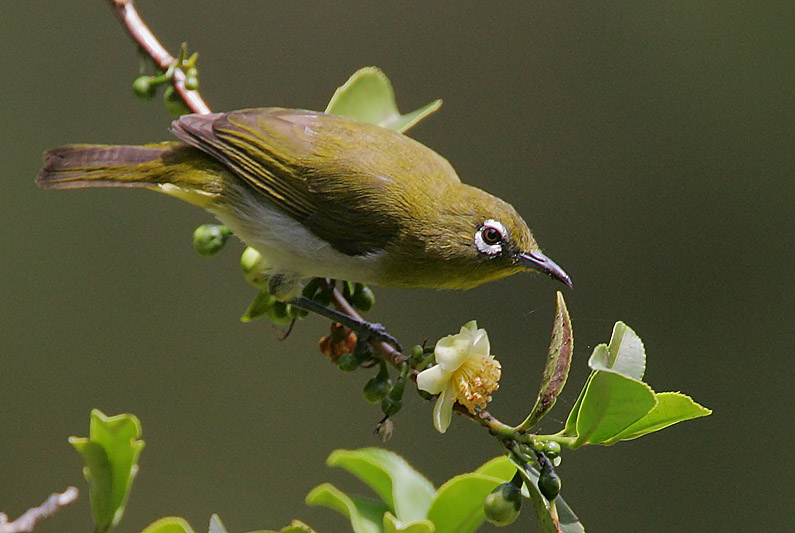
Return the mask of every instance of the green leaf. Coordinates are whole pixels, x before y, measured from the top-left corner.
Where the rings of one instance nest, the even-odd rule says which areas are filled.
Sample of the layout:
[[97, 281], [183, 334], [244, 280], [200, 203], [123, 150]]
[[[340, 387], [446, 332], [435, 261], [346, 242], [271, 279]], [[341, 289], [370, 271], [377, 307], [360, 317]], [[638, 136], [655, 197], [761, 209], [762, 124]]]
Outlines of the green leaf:
[[213, 514], [210, 519], [208, 533], [228, 533], [220, 518], [217, 514]]
[[315, 531], [307, 525], [302, 522], [298, 520], [293, 520], [290, 525], [285, 527], [278, 531], [270, 530], [261, 530], [249, 532], [250, 533], [315, 533]]
[[276, 300], [267, 290], [261, 290], [255, 297], [244, 314], [241, 318], [242, 323], [249, 322], [264, 315], [268, 314]]
[[536, 402], [529, 415], [519, 426], [518, 431], [527, 431], [534, 427], [541, 419], [554, 405], [558, 396], [565, 386], [571, 363], [574, 342], [571, 322], [562, 293], [558, 290], [557, 295], [556, 313], [550, 345], [548, 351], [547, 362], [542, 376], [542, 380]]
[[577, 419], [578, 419], [584, 397], [589, 385], [596, 372], [592, 372], [587, 379], [579, 395], [568, 416], [563, 430], [558, 434], [565, 436], [571, 436], [573, 437], [577, 435]]
[[468, 473], [453, 477], [440, 487], [428, 513], [428, 519], [435, 524], [437, 533], [469, 533], [474, 531], [486, 520], [483, 508], [485, 498], [495, 487], [503, 483], [503, 479], [476, 473]]
[[334, 114], [377, 125], [395, 131], [402, 132], [407, 130], [431, 113], [437, 110], [442, 104], [442, 100], [436, 100], [421, 108], [404, 115], [400, 114], [397, 108], [394, 92], [390, 81], [382, 71], [374, 66], [360, 69], [349, 78], [344, 85], [338, 88], [332, 97], [325, 111], [327, 113]]
[[383, 519], [384, 533], [434, 533], [436, 530], [434, 525], [431, 521], [426, 519], [409, 523], [403, 523], [389, 512], [385, 512]]
[[507, 456], [501, 455], [490, 460], [482, 465], [473, 472], [475, 473], [496, 478], [503, 482], [511, 480], [515, 474], [517, 469]]
[[354, 533], [383, 533], [383, 514], [390, 510], [384, 503], [359, 497], [347, 495], [329, 483], [324, 483], [313, 489], [306, 497], [306, 504], [313, 506], [322, 506], [332, 509], [349, 518]]
[[185, 519], [178, 517], [165, 517], [156, 521], [145, 528], [141, 533], [194, 533], [194, 531]]
[[594, 350], [588, 364], [593, 370], [568, 418], [564, 429], [559, 435], [575, 437], [572, 448], [587, 444], [612, 444], [621, 440], [629, 440], [664, 428], [678, 422], [708, 415], [712, 412], [694, 402], [691, 398], [679, 393], [656, 393], [641, 379], [645, 371], [646, 357], [642, 341], [632, 329], [622, 322], [616, 322], [609, 345], [599, 344]]
[[[588, 443], [593, 444], [604, 444], [648, 413], [656, 404], [654, 392], [647, 384], [611, 371], [596, 371], [589, 380], [578, 413], [576, 425], [576, 441], [572, 447]], [[607, 350], [603, 345], [599, 345], [594, 352]]]
[[[645, 349], [641, 340], [634, 331], [625, 324], [619, 321], [614, 326], [610, 342], [607, 348], [607, 356], [603, 361], [599, 361], [600, 365], [613, 370], [628, 377], [638, 380], [642, 379], [645, 371], [646, 361]], [[593, 366], [589, 360], [589, 365], [596, 370], [603, 369]]]
[[688, 396], [677, 392], [664, 392], [654, 394], [658, 404], [643, 417], [604, 444], [610, 444], [623, 440], [630, 440], [665, 428], [678, 422], [710, 415], [712, 411], [698, 404]]
[[425, 519], [436, 492], [433, 486], [428, 480], [415, 470], [401, 457], [391, 452], [378, 448], [365, 448], [356, 450], [335, 450], [326, 461], [329, 466], [340, 466], [370, 486], [381, 498], [398, 519], [406, 523]]
[[138, 469], [137, 461], [144, 444], [139, 438], [141, 434], [141, 424], [135, 416], [128, 414], [107, 417], [97, 409], [91, 411], [89, 438], [70, 437], [69, 441], [84, 458], [85, 466], [83, 470], [84, 476], [89, 484], [89, 491], [96, 531], [102, 533], [114, 527], [121, 520], [133, 481]]

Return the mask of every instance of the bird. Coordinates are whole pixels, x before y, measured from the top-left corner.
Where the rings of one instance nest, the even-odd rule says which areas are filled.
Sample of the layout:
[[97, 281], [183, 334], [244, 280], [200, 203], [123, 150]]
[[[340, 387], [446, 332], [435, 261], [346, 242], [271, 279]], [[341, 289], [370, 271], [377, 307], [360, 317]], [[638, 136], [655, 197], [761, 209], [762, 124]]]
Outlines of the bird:
[[301, 109], [251, 108], [224, 113], [186, 114], [171, 122], [171, 131], [177, 140], [141, 145], [70, 144], [47, 151], [36, 182], [45, 189], [73, 189], [95, 187], [147, 188], [204, 208], [230, 228], [233, 233], [263, 256], [269, 275], [268, 291], [277, 299], [299, 305], [301, 285], [311, 278], [332, 278], [385, 287], [410, 288], [468, 289], [524, 271], [538, 271], [571, 286], [571, 277], [540, 250], [531, 230], [511, 204], [476, 187], [462, 183], [451, 164], [432, 149], [401, 133], [341, 116]]

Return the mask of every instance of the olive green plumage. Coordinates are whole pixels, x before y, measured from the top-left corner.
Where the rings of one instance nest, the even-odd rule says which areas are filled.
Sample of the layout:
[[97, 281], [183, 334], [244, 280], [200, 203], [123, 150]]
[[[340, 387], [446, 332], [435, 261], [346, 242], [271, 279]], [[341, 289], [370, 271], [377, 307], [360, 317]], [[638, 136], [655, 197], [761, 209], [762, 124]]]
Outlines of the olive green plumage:
[[232, 228], [240, 238], [262, 253], [274, 271], [294, 279], [322, 276], [400, 287], [467, 288], [530, 268], [541, 270], [570, 284], [567, 276], [540, 251], [528, 227], [511, 205], [481, 190], [461, 183], [448, 161], [425, 146], [401, 134], [350, 119], [311, 111], [267, 108], [219, 114], [183, 116], [172, 124], [172, 132], [182, 141], [136, 146], [71, 145], [49, 151], [37, 182], [44, 188], [71, 188], [109, 186], [152, 188], [204, 207]]

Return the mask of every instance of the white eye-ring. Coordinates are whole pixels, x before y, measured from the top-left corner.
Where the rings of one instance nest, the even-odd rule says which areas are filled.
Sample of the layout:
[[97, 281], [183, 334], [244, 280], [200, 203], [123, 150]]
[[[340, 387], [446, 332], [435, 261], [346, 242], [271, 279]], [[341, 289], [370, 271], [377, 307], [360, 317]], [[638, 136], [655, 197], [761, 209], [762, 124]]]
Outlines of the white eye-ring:
[[507, 236], [507, 232], [503, 224], [495, 220], [490, 219], [485, 221], [481, 227], [477, 231], [474, 238], [475, 246], [479, 252], [489, 255], [496, 255], [502, 252], [502, 246]]

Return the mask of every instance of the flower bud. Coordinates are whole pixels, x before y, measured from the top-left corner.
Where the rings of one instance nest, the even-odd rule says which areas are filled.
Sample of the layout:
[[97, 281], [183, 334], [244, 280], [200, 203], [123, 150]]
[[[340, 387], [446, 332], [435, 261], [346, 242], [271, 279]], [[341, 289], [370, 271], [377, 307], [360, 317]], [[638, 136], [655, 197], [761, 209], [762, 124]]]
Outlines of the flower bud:
[[245, 279], [255, 287], [263, 289], [267, 288], [268, 282], [268, 276], [264, 272], [267, 268], [267, 264], [261, 254], [253, 248], [247, 247], [241, 255], [241, 266]]
[[200, 255], [208, 257], [216, 255], [224, 246], [231, 233], [228, 227], [223, 225], [209, 224], [205, 224], [197, 227], [193, 234], [193, 244], [194, 248]]
[[379, 376], [375, 376], [366, 383], [363, 389], [363, 395], [366, 401], [373, 404], [377, 403], [383, 399], [388, 394], [391, 389], [392, 385], [390, 380], [384, 380], [379, 378]]
[[554, 500], [558, 495], [561, 489], [561, 482], [560, 478], [555, 471], [552, 462], [542, 454], [538, 456], [538, 457], [541, 468], [538, 480], [538, 488], [542, 495], [549, 501]]
[[359, 310], [365, 312], [371, 310], [375, 303], [375, 296], [373, 292], [369, 287], [358, 284], [357, 283], [356, 288], [349, 301]]
[[185, 70], [185, 74], [186, 78], [185, 81], [185, 85], [186, 89], [191, 90], [197, 90], [199, 86], [198, 71], [196, 67], [190, 67]]
[[365, 385], [363, 389], [363, 395], [367, 402], [374, 404], [382, 400], [392, 389], [392, 383], [389, 377], [389, 372], [385, 363], [381, 362], [380, 368], [378, 374], [369, 380]]
[[414, 345], [413, 347], [412, 345], [410, 352], [412, 359], [419, 361], [424, 355], [424, 350], [422, 346], [420, 345]]
[[150, 76], [140, 76], [134, 80], [132, 87], [135, 95], [144, 100], [150, 100], [154, 95], [157, 89], [157, 84], [153, 82], [153, 78]]
[[484, 502], [484, 512], [487, 520], [491, 523], [497, 526], [505, 526], [514, 522], [518, 517], [520, 513], [521, 503], [521, 488], [510, 482], [506, 482], [496, 487], [486, 498]]

